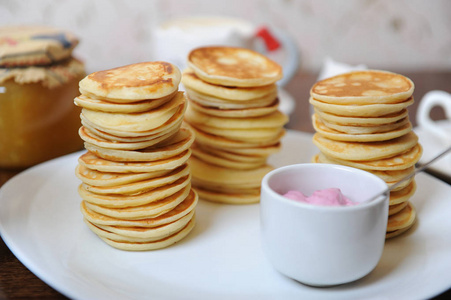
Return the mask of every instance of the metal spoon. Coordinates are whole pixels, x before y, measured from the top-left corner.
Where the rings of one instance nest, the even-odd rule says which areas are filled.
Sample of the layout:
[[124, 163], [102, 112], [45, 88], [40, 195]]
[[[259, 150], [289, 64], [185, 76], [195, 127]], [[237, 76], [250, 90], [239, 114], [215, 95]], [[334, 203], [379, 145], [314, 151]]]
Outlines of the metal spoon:
[[430, 165], [451, 151], [451, 146], [448, 147], [448, 148], [436, 156], [426, 163], [415, 169], [415, 171], [401, 179], [397, 182], [388, 188], [372, 197], [368, 200], [366, 201], [371, 201], [383, 195], [388, 196], [390, 192], [401, 184], [405, 181], [408, 180], [424, 170]]

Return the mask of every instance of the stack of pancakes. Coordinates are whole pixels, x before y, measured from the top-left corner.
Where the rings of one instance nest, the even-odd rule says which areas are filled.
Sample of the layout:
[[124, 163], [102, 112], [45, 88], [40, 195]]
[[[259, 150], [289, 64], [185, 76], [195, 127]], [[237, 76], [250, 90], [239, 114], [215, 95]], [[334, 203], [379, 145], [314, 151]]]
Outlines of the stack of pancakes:
[[77, 106], [82, 106], [80, 136], [84, 141], [87, 152], [80, 157], [76, 172], [77, 177], [82, 181], [78, 191], [82, 199], [81, 208], [85, 221], [91, 230], [111, 246], [125, 250], [150, 250], [166, 247], [180, 240], [190, 232], [194, 225], [194, 211], [197, 201], [197, 195], [191, 188], [191, 181], [189, 168], [187, 161], [191, 154], [190, 147], [194, 140], [194, 133], [181, 123], [187, 106], [183, 93], [178, 91], [181, 75], [179, 70], [174, 65], [164, 62], [146, 62], [93, 73], [87, 76], [79, 83], [81, 95], [74, 100]]
[[[414, 84], [410, 79], [398, 74], [382, 71], [368, 71], [357, 71], [336, 76], [320, 81], [313, 85], [310, 94], [310, 102], [313, 106], [315, 112], [312, 117], [313, 125], [316, 131], [313, 141], [321, 152], [313, 158], [314, 162], [346, 165], [368, 171], [378, 176], [391, 186], [404, 177], [413, 173], [415, 169], [414, 165], [421, 158], [422, 150], [408, 117], [407, 107], [413, 103], [413, 96]], [[395, 187], [390, 194], [389, 215], [386, 238], [397, 236], [411, 227], [416, 219], [415, 209], [409, 201], [416, 189], [414, 177]]]
[[273, 168], [267, 164], [267, 157], [280, 149], [280, 140], [285, 131], [283, 127], [288, 121], [288, 117], [278, 110], [277, 86], [275, 82], [282, 78], [282, 71], [280, 66], [259, 53], [247, 49], [230, 47], [203, 47], [192, 50], [188, 57], [188, 69], [184, 71], [182, 79], [189, 101], [189, 106], [185, 115], [185, 119], [196, 133], [196, 140], [192, 147], [193, 156], [189, 159], [193, 178], [192, 182], [201, 198], [216, 202], [235, 204], [257, 203], [260, 198], [260, 184], [264, 175]]

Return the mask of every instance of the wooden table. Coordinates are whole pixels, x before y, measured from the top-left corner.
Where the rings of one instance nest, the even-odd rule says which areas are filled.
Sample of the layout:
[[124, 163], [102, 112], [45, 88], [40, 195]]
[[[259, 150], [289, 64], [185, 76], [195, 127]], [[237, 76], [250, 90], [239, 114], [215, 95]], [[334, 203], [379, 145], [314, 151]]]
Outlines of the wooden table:
[[[12, 253], [0, 238], [0, 299], [22, 299], [26, 298], [47, 299], [66, 299], [66, 297], [56, 291], [38, 278], [25, 267]], [[291, 116], [287, 128], [302, 131], [314, 133], [314, 131], [311, 123], [309, 105], [308, 101], [309, 95], [309, 90], [316, 80], [317, 75], [309, 73], [300, 72], [286, 85], [285, 90], [295, 98], [296, 102], [296, 106], [294, 112]], [[451, 93], [451, 71], [445, 72], [431, 72], [398, 72], [407, 76], [412, 79], [416, 86], [414, 94], [415, 104], [409, 107], [409, 114], [412, 124], [416, 126], [415, 114], [419, 101], [427, 91], [438, 89]], [[0, 170], [0, 186], [18, 172], [3, 171]], [[441, 110], [435, 109], [431, 114], [435, 120], [444, 118], [444, 114]], [[448, 290], [443, 296], [451, 296], [451, 290]]]

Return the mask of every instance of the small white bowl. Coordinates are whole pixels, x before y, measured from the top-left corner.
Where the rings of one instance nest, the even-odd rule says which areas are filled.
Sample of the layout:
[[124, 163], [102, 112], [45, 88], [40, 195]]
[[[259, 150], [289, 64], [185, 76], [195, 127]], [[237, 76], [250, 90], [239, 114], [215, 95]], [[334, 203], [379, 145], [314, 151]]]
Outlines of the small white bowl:
[[[279, 168], [268, 173], [262, 180], [261, 193], [261, 232], [263, 249], [268, 259], [279, 272], [304, 284], [315, 286], [328, 286], [348, 283], [364, 277], [375, 268], [381, 257], [385, 241], [388, 214], [389, 198], [388, 193], [371, 201], [365, 201], [388, 188], [387, 184], [380, 178], [368, 172], [349, 167], [327, 164], [298, 164]], [[339, 188], [346, 197], [355, 202], [363, 202], [350, 206], [321, 206], [303, 203], [289, 199], [283, 196], [288, 190], [298, 190], [308, 196], [317, 190], [322, 190], [328, 188]]]

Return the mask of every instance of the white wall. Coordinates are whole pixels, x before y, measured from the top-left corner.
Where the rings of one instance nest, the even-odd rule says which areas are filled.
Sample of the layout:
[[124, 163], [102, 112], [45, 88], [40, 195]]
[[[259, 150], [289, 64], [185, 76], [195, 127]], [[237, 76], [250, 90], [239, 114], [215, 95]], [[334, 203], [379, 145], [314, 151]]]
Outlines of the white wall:
[[86, 62], [88, 71], [103, 69], [140, 61], [155, 59], [152, 55], [152, 28], [164, 20], [181, 16], [213, 14], [243, 18], [256, 24], [279, 28], [287, 32], [296, 40], [301, 56], [301, 65], [302, 69], [318, 71], [325, 56], [331, 56], [336, 60], [352, 64], [364, 63], [373, 68], [396, 70], [439, 69], [451, 70], [451, 1], [447, 0], [342, 0], [178, 0], [28, 0], [0, 0], [0, 25], [25, 24], [45, 24], [67, 29], [80, 36], [81, 42], [75, 54]]

